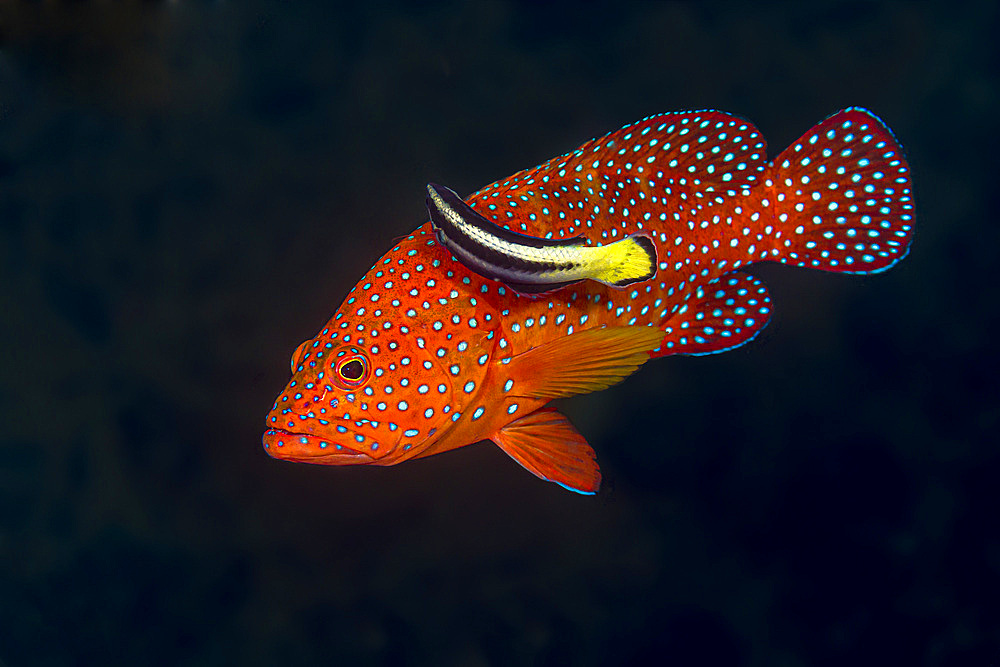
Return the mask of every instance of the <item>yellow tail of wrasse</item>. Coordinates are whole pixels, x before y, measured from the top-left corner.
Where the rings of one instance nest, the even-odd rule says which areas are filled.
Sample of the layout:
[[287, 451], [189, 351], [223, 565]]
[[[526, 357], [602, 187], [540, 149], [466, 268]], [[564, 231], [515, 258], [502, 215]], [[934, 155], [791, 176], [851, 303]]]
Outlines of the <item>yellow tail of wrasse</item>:
[[652, 239], [646, 234], [635, 234], [608, 245], [594, 246], [582, 235], [568, 239], [544, 239], [512, 232], [485, 218], [465, 203], [454, 191], [436, 184], [428, 184], [427, 208], [438, 240], [466, 267], [484, 277], [501, 281], [519, 293], [530, 294], [550, 291], [584, 280], [592, 280], [615, 287], [621, 287], [652, 278], [656, 272], [656, 250]]

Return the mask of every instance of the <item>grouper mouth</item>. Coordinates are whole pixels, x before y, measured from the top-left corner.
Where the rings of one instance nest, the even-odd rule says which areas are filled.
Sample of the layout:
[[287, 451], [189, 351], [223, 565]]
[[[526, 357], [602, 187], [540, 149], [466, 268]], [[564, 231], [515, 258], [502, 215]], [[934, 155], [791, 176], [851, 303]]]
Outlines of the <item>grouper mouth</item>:
[[274, 458], [299, 462], [326, 465], [352, 465], [373, 463], [375, 459], [369, 455], [353, 449], [341, 443], [308, 433], [296, 433], [272, 428], [265, 431], [262, 440], [265, 451]]

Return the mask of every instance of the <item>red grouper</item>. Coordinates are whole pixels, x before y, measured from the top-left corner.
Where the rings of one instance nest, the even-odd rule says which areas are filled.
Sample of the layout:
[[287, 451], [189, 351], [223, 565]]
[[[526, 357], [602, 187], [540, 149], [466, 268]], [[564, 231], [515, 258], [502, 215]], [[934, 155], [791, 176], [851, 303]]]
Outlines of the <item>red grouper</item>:
[[712, 354], [741, 346], [756, 336], [768, 322], [771, 306], [766, 286], [742, 269], [764, 260], [834, 272], [866, 274], [884, 271], [906, 256], [913, 232], [914, 214], [908, 164], [890, 130], [870, 111], [850, 107], [823, 120], [770, 162], [760, 132], [745, 119], [718, 111], [675, 112], [649, 117], [482, 189], [464, 200], [445, 187], [429, 184], [427, 202], [431, 219], [388, 251], [353, 289], [329, 323], [295, 350], [291, 362], [293, 377], [268, 413], [263, 447], [274, 458], [328, 465], [368, 464], [391, 465], [489, 439], [534, 475], [580, 493], [595, 494], [602, 480], [593, 449], [562, 414], [547, 405], [551, 400], [600, 390], [620, 382], [651, 357]]

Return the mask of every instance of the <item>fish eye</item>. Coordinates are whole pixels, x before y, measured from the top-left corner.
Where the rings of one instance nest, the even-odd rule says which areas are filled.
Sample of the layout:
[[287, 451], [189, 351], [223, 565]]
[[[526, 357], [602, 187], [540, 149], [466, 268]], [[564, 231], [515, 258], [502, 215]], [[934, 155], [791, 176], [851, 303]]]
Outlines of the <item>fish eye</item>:
[[367, 359], [363, 356], [355, 354], [341, 359], [337, 364], [336, 370], [339, 380], [345, 385], [350, 388], [356, 387], [362, 384], [367, 379], [368, 373], [368, 364]]
[[311, 339], [307, 339], [298, 346], [291, 357], [291, 371], [293, 375], [297, 372], [297, 368], [301, 364], [301, 359], [304, 355], [306, 346], [313, 341]]

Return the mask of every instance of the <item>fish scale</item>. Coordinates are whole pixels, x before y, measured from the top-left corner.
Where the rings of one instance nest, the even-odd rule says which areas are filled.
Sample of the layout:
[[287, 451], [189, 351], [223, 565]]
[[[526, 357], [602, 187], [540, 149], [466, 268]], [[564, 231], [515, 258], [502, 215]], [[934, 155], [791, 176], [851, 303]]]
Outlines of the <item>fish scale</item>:
[[876, 273], [905, 257], [914, 227], [908, 165], [889, 129], [869, 111], [851, 107], [829, 117], [770, 161], [762, 135], [747, 120], [715, 110], [655, 115], [583, 144], [578, 149], [481, 189], [465, 200], [475, 212], [507, 230], [542, 239], [569, 239], [583, 234], [593, 245], [611, 244], [634, 234], [648, 234], [656, 246], [657, 274], [621, 289], [587, 280], [538, 295], [525, 295], [469, 269], [442, 246], [429, 222], [398, 243], [357, 284], [328, 324], [293, 354], [293, 378], [269, 414], [263, 445], [273, 457], [332, 465], [368, 463], [388, 465], [490, 439], [533, 474], [583, 494], [596, 492], [601, 478], [592, 449], [563, 416], [545, 405], [553, 398], [600, 390], [621, 380], [653, 356], [711, 354], [738, 347], [755, 337], [768, 322], [772, 306], [765, 285], [741, 269], [764, 260], [843, 273]]

